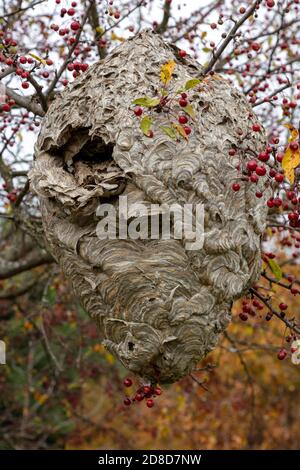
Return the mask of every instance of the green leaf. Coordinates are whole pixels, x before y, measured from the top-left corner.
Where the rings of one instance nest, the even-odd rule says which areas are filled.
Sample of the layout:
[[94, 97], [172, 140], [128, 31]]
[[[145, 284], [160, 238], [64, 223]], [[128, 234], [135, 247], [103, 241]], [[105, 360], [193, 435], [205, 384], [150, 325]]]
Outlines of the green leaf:
[[202, 80], [194, 78], [196, 79], [191, 79], [186, 82], [185, 86], [185, 90], [189, 90], [195, 87], [202, 82], [200, 81]]
[[160, 99], [158, 98], [151, 98], [146, 96], [144, 97], [138, 98], [136, 99], [132, 102], [133, 104], [142, 106], [147, 107], [153, 107], [157, 106], [160, 102]]
[[148, 116], [144, 116], [140, 122], [140, 127], [143, 132], [147, 137], [151, 128], [152, 122], [152, 121]]
[[160, 126], [160, 127], [164, 133], [168, 136], [173, 139], [176, 139], [176, 134], [175, 130], [170, 127], [164, 126]]
[[268, 263], [270, 268], [276, 279], [276, 280], [280, 281], [282, 279], [283, 275], [282, 271], [280, 267], [277, 262], [273, 259], [268, 258]]
[[195, 118], [195, 111], [192, 106], [193, 105], [189, 104], [187, 106], [183, 108], [183, 111], [187, 114], [193, 119]]

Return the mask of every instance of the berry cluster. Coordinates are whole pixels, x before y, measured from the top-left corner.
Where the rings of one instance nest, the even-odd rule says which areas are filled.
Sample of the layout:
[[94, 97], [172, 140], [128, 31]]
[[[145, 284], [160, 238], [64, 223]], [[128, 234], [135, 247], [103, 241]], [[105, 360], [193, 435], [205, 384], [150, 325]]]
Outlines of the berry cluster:
[[[138, 388], [135, 392], [131, 398], [126, 397], [123, 402], [125, 406], [129, 406], [135, 403], [139, 403], [145, 400], [147, 408], [152, 408], [154, 405], [154, 398], [162, 394], [161, 388], [157, 386], [155, 387], [151, 385], [143, 385]], [[130, 378], [126, 378], [123, 382], [124, 386], [128, 388], [134, 384]]]

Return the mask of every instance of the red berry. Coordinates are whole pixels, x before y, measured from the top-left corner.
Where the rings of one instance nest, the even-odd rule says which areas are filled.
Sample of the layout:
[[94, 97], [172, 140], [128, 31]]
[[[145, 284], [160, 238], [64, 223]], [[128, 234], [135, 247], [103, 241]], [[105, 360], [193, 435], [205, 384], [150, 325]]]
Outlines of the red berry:
[[188, 126], [184, 126], [184, 130], [187, 136], [188, 135], [191, 133], [192, 129]]
[[258, 190], [255, 194], [257, 198], [261, 198], [263, 195], [263, 193], [259, 191]]
[[289, 145], [291, 150], [293, 151], [297, 151], [299, 148], [299, 146], [297, 142], [291, 142]]
[[154, 134], [152, 130], [150, 130], [147, 135], [147, 137], [152, 138], [153, 138]]
[[22, 88], [27, 89], [29, 88], [29, 83], [27, 82], [23, 82], [22, 84]]
[[150, 393], [151, 391], [151, 387], [149, 386], [144, 386], [143, 389], [144, 394], [146, 395]]
[[260, 50], [260, 44], [258, 43], [252, 43], [251, 46], [252, 50], [256, 51], [256, 52]]
[[260, 125], [258, 123], [254, 123], [256, 124], [253, 124], [252, 129], [254, 132], [259, 132], [261, 129]]
[[80, 29], [80, 23], [76, 21], [73, 21], [71, 24], [71, 29], [74, 31], [76, 31]]
[[182, 107], [186, 107], [188, 103], [188, 101], [186, 99], [182, 98], [179, 100], [179, 105]]
[[250, 181], [253, 183], [257, 183], [259, 178], [256, 174], [252, 174], [250, 177]]
[[240, 313], [239, 316], [242, 321], [247, 321], [248, 319], [248, 317], [246, 313]]
[[123, 402], [125, 404], [123, 405], [130, 406], [131, 404], [131, 400], [129, 398], [125, 398]]
[[74, 8], [69, 8], [67, 12], [69, 16], [73, 16], [76, 12]]
[[281, 310], [286, 310], [288, 308], [287, 304], [282, 302], [282, 303], [279, 304], [280, 311]]
[[181, 58], [183, 58], [187, 55], [186, 51], [182, 50], [178, 50], [180, 51], [178, 53]]
[[132, 380], [130, 378], [126, 378], [123, 382], [124, 386], [126, 387], [130, 387], [132, 384]]
[[277, 356], [279, 360], [284, 360], [287, 355], [287, 353], [286, 349], [282, 348], [278, 353]]
[[182, 94], [181, 92], [181, 97], [184, 99], [186, 99], [188, 95], [186, 94], [188, 93], [183, 92]]
[[2, 111], [7, 112], [11, 111], [10, 110], [10, 108], [9, 104], [6, 103], [2, 105]]
[[162, 391], [160, 387], [156, 387], [154, 391], [155, 395], [161, 395], [162, 393]]
[[256, 160], [250, 160], [247, 164], [247, 169], [250, 171], [255, 171], [256, 167], [257, 167], [257, 163]]
[[274, 0], [267, 0], [266, 3], [266, 5], [270, 8], [274, 7], [275, 3]]
[[240, 190], [240, 184], [238, 183], [234, 183], [232, 186], [232, 190], [236, 192]]
[[277, 173], [275, 176], [276, 183], [277, 182], [279, 183], [283, 182], [284, 178], [284, 175], [280, 173]]
[[19, 60], [20, 63], [22, 64], [26, 64], [27, 62], [27, 61], [26, 57], [22, 56], [21, 56]]
[[148, 399], [146, 403], [146, 404], [148, 408], [152, 408], [154, 405], [154, 401], [152, 399]]
[[262, 152], [258, 155], [258, 159], [261, 161], [266, 162], [268, 161], [270, 157], [268, 153], [264, 152]]
[[186, 124], [188, 121], [187, 117], [184, 115], [180, 115], [178, 119], [178, 122], [181, 124]]
[[135, 398], [136, 401], [140, 402], [144, 399], [144, 395], [141, 393], [136, 393]]
[[264, 176], [266, 173], [266, 168], [261, 166], [257, 166], [255, 172], [256, 170], [256, 174], [259, 176]]
[[141, 116], [143, 112], [143, 109], [140, 107], [136, 107], [134, 111], [135, 115], [137, 116]]

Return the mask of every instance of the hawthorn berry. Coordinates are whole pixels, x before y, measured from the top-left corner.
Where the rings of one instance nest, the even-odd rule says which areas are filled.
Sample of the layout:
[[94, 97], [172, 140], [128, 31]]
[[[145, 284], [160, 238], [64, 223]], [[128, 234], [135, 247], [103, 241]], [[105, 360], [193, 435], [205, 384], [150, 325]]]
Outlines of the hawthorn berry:
[[188, 105], [188, 101], [184, 98], [181, 98], [179, 101], [179, 105], [182, 107], [186, 107]]
[[2, 111], [7, 112], [9, 112], [11, 108], [10, 107], [8, 103], [6, 103], [2, 105]]
[[284, 360], [287, 355], [287, 353], [286, 349], [282, 348], [278, 353], [277, 356], [279, 360]]
[[262, 152], [258, 155], [258, 159], [261, 161], [266, 162], [268, 161], [270, 157], [268, 153], [264, 152]]
[[296, 142], [294, 141], [289, 144], [291, 150], [293, 151], [297, 151], [299, 148], [299, 144]]
[[126, 387], [130, 387], [132, 384], [132, 380], [130, 378], [126, 378], [123, 382], [124, 386]]
[[260, 45], [259, 43], [252, 43], [251, 45], [251, 49], [254, 51], [258, 52], [259, 51], [261, 46]]
[[125, 398], [123, 402], [125, 406], [130, 406], [131, 404], [131, 399], [129, 398]]
[[188, 135], [191, 133], [192, 129], [188, 126], [184, 126], [184, 130], [187, 136]]
[[280, 173], [277, 173], [275, 176], [275, 178], [276, 182], [281, 183], [282, 183], [284, 179], [284, 175]]
[[148, 408], [152, 408], [154, 406], [154, 402], [153, 399], [148, 399], [146, 403], [146, 404]]
[[250, 177], [250, 181], [253, 183], [257, 183], [259, 178], [256, 174], [252, 174]]
[[178, 118], [178, 122], [181, 124], [186, 124], [188, 121], [187, 117], [184, 115], [180, 115]]
[[143, 109], [140, 107], [136, 107], [134, 111], [135, 115], [137, 116], [141, 116], [143, 112]]
[[178, 50], [180, 51], [178, 53], [181, 58], [183, 58], [187, 55], [186, 51], [182, 50]]
[[248, 319], [248, 317], [246, 313], [243, 312], [239, 314], [240, 319], [243, 321], [247, 321]]
[[240, 185], [239, 183], [236, 183], [232, 184], [232, 190], [236, 192], [238, 192], [240, 189]]
[[261, 166], [257, 166], [255, 170], [256, 174], [259, 176], [264, 176], [266, 173], [266, 168]]
[[75, 21], [74, 20], [71, 24], [71, 28], [73, 31], [77, 31], [79, 30], [81, 26], [79, 22]]
[[252, 129], [254, 132], [259, 132], [261, 129], [260, 125], [258, 123], [254, 123], [256, 124], [253, 124]]
[[257, 163], [256, 160], [250, 160], [247, 164], [247, 169], [250, 171], [255, 171], [256, 167], [257, 167]]
[[137, 394], [136, 392], [135, 399], [136, 401], [140, 402], [144, 399], [144, 395], [143, 394], [138, 392]]

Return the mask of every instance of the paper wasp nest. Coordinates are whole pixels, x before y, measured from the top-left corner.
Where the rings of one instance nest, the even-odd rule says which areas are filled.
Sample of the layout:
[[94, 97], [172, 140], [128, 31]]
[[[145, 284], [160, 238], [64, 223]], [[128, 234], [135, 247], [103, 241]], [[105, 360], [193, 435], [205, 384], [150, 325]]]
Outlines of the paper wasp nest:
[[[160, 71], [162, 66], [171, 60], [176, 62], [171, 85], [172, 89], [181, 88], [188, 80], [201, 76], [201, 67], [191, 58], [179, 58], [176, 48], [164, 43], [160, 36], [152, 32], [144, 32], [125, 42], [79, 78], [52, 103], [44, 121], [36, 146], [36, 161], [30, 175], [32, 189], [39, 195], [46, 237], [51, 252], [59, 263], [90, 316], [97, 322], [103, 343], [128, 369], [148, 381], [173, 382], [190, 373], [197, 363], [215, 347], [219, 336], [229, 323], [232, 301], [242, 295], [258, 278], [260, 270], [260, 243], [266, 216], [266, 191], [261, 199], [255, 198], [255, 191], [264, 189], [264, 178], [260, 178], [258, 185], [245, 183], [236, 167], [240, 161], [245, 162], [265, 147], [264, 132], [252, 132], [252, 126], [256, 119], [245, 98], [222, 77], [209, 76], [188, 94], [196, 115], [189, 138], [172, 139], [160, 129], [170, 118], [163, 113], [156, 113], [153, 139], [142, 134], [139, 119], [133, 112], [132, 100], [145, 95], [154, 97], [160, 87]], [[119, 195], [127, 196], [129, 202], [195, 204], [203, 204], [205, 212], [204, 222], [205, 236], [203, 249], [187, 250], [185, 239], [99, 239], [95, 231], [99, 220], [96, 215], [97, 206], [109, 203], [118, 209]], [[233, 192], [231, 186], [238, 181], [241, 186], [240, 192]], [[234, 157], [227, 154], [231, 148], [237, 149]]]

